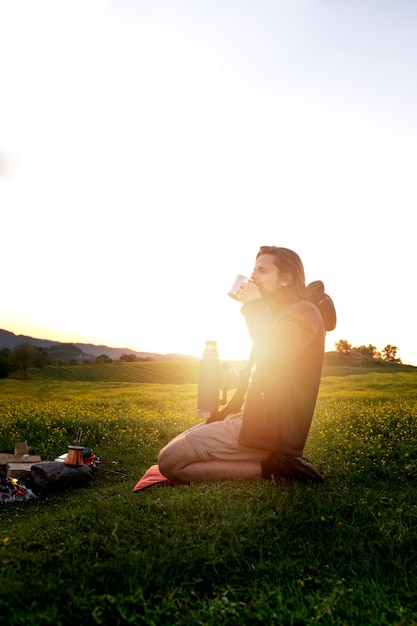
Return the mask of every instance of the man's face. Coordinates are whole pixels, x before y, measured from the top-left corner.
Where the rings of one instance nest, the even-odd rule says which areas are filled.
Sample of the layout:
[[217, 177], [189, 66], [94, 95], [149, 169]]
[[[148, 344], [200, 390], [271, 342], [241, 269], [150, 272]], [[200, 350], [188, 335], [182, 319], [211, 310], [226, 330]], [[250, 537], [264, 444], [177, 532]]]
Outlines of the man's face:
[[286, 275], [281, 276], [277, 267], [274, 263], [274, 259], [273, 255], [267, 254], [261, 254], [256, 260], [255, 267], [250, 278], [255, 282], [263, 298], [275, 295], [282, 286], [287, 285], [289, 281], [286, 279]]

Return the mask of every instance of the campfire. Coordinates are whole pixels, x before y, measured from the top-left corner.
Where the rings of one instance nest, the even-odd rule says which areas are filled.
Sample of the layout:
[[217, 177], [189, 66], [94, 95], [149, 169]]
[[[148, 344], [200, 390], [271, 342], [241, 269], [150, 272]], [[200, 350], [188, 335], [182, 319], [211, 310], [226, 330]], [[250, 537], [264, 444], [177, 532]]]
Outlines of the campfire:
[[26, 479], [30, 477], [30, 469], [32, 464], [41, 460], [41, 457], [28, 454], [30, 453], [26, 442], [22, 442], [15, 445], [14, 454], [0, 453], [0, 505], [8, 503], [26, 501], [37, 497], [35, 493], [25, 484]]
[[[83, 430], [79, 428], [77, 434], [75, 445], [68, 445], [68, 451], [51, 461], [42, 461], [41, 457], [36, 455], [30, 455], [27, 442], [16, 443], [14, 454], [0, 453], [0, 504], [12, 502], [20, 502], [32, 499], [45, 492], [71, 487], [79, 487], [87, 484], [92, 480], [94, 470], [101, 464], [110, 465], [117, 464], [117, 461], [101, 461], [90, 448], [79, 446]], [[104, 470], [123, 476], [124, 474], [110, 470]], [[29, 487], [33, 487], [34, 491]]]
[[28, 488], [15, 478], [0, 477], [0, 504], [4, 504], [14, 502], [20, 502], [32, 499], [37, 497], [32, 490]]

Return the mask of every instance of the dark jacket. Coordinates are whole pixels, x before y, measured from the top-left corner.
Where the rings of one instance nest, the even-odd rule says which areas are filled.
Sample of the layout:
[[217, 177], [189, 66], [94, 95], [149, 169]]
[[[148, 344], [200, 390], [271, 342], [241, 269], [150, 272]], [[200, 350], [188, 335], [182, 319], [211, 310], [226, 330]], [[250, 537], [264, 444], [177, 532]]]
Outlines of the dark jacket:
[[315, 305], [307, 301], [294, 302], [277, 312], [261, 298], [245, 303], [241, 310], [245, 318], [254, 348], [256, 366], [247, 394], [240, 437], [241, 444], [301, 457], [312, 420], [320, 382], [324, 350], [325, 330], [322, 316]]

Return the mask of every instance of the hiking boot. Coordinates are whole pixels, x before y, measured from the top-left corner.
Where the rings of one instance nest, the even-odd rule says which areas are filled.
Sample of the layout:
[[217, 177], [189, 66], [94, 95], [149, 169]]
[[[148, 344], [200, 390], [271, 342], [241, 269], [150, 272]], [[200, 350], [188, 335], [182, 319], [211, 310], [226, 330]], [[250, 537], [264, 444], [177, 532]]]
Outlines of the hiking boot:
[[267, 478], [273, 477], [277, 477], [297, 479], [306, 480], [318, 483], [323, 483], [324, 481], [322, 476], [309, 460], [301, 456], [297, 457], [293, 456], [273, 454], [266, 461], [262, 463], [263, 472], [263, 476]]

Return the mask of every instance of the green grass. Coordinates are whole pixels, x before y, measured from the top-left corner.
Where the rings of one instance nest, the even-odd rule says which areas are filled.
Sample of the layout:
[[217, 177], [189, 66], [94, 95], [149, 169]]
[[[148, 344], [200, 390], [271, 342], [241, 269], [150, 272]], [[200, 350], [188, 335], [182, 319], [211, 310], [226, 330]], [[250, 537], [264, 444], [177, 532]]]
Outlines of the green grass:
[[130, 624], [241, 625], [417, 626], [417, 489], [417, 374], [405, 371], [389, 372], [330, 369], [324, 377], [306, 453], [325, 475], [324, 486], [285, 483], [232, 481], [157, 488], [133, 495], [132, 490], [139, 477], [155, 461], [159, 448], [184, 428], [195, 423], [197, 384], [110, 382], [73, 382], [57, 380], [0, 381], [0, 452], [11, 452], [16, 441], [27, 440], [31, 450], [49, 459], [65, 451], [79, 425], [84, 429], [83, 444], [91, 447], [101, 459], [118, 460], [117, 475], [98, 467], [91, 486], [47, 495], [25, 504], [0, 505], [0, 612], [2, 625]]
[[189, 360], [191, 361], [169, 361], [128, 363], [116, 361], [110, 364], [104, 363], [97, 363], [85, 365], [76, 365], [64, 367], [59, 365], [49, 365], [39, 369], [30, 369], [29, 380], [57, 380], [71, 382], [98, 382], [165, 383], [172, 383], [181, 384], [187, 382], [197, 382], [199, 361]]

